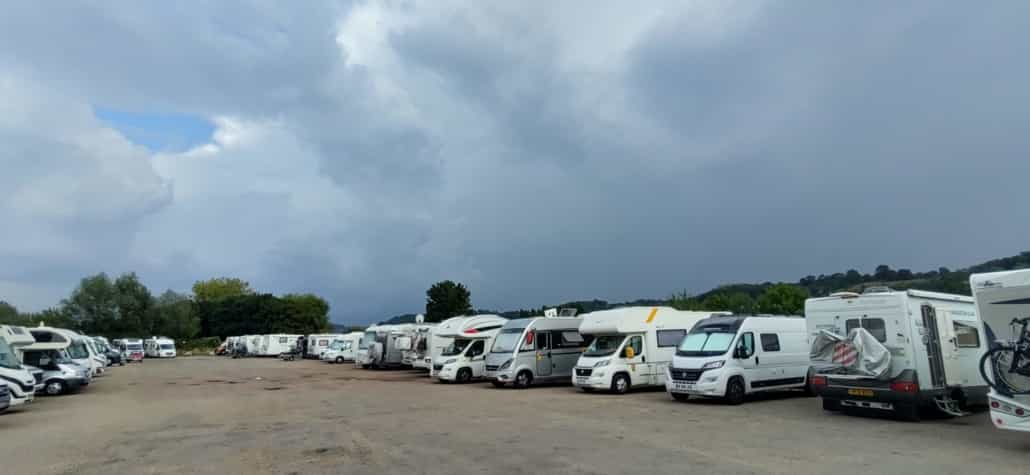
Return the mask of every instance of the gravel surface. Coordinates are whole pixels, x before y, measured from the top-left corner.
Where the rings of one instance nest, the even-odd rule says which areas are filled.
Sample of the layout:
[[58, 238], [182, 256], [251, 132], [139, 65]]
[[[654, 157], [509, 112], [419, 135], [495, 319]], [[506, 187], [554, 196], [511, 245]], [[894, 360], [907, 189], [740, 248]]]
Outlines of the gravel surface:
[[762, 397], [733, 408], [713, 401], [674, 402], [662, 391], [636, 392], [626, 396], [579, 393], [569, 386], [550, 386], [526, 390], [496, 389], [488, 384], [450, 385], [431, 382], [425, 374], [412, 371], [370, 371], [312, 361], [190, 357], [115, 368], [79, 394], [38, 399], [33, 406], [0, 416], [0, 474], [220, 473], [349, 474], [374, 473], [432, 474], [481, 473], [807, 473], [862, 474], [885, 473], [925, 474], [1030, 473], [1030, 435], [994, 430], [984, 412], [957, 419], [940, 419], [915, 423], [823, 413], [818, 399], [792, 394]]

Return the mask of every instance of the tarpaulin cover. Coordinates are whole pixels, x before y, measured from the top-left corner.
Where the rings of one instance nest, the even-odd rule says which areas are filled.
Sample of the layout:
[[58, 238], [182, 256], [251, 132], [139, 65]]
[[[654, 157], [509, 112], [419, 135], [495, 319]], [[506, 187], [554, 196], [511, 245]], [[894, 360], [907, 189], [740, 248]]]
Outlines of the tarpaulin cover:
[[880, 379], [888, 378], [890, 374], [891, 355], [889, 350], [864, 328], [854, 328], [846, 338], [826, 330], [821, 330], [812, 343], [810, 357], [813, 367], [818, 374], [834, 374], [857, 375]]

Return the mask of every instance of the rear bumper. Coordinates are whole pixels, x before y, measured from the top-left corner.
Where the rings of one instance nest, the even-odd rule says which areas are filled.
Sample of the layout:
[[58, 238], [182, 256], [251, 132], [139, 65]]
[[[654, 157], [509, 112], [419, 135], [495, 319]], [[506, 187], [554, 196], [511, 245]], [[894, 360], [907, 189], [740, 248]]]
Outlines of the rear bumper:
[[1030, 432], [1030, 398], [1016, 400], [1016, 399], [993, 393], [990, 394], [990, 415], [992, 423], [1000, 429], [1026, 432]]

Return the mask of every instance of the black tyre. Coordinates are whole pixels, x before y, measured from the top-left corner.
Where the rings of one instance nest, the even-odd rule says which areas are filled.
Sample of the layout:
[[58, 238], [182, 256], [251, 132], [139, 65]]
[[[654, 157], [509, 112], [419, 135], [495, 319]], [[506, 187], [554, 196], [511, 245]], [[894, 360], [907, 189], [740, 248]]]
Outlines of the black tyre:
[[518, 373], [515, 378], [514, 383], [514, 387], [517, 389], [525, 389], [529, 387], [532, 383], [533, 378], [532, 374], [528, 371], [525, 370]]
[[744, 402], [745, 394], [745, 390], [743, 382], [738, 376], [728, 381], [725, 396], [725, 401], [731, 405], [739, 405]]
[[677, 401], [684, 402], [689, 400], [690, 396], [689, 394], [677, 393], [671, 393], [673, 398]]
[[496, 380], [492, 380], [491, 383], [494, 387], [498, 388], [502, 388], [505, 387], [505, 383]]
[[67, 391], [67, 387], [66, 383], [62, 381], [54, 380], [46, 383], [44, 390], [47, 395], [55, 396], [63, 394]]
[[342, 364], [344, 363], [344, 359], [342, 356], [338, 356], [335, 360], [336, 363], [338, 364]]
[[461, 383], [467, 383], [471, 381], [472, 377], [472, 372], [470, 368], [462, 368], [457, 371], [456, 377], [456, 382]]
[[614, 394], [625, 394], [629, 392], [631, 385], [630, 379], [625, 373], [619, 373], [614, 375], [612, 381], [610, 391]]
[[822, 401], [822, 406], [823, 410], [833, 412], [837, 412], [841, 410], [840, 402], [839, 400], [823, 398]]

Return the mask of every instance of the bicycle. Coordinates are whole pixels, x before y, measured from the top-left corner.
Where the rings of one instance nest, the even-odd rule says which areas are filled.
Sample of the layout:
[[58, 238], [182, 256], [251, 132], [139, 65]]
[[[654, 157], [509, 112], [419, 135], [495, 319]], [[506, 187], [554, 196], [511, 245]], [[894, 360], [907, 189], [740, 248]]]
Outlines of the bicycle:
[[[1016, 336], [1013, 341], [999, 344], [990, 349], [980, 360], [980, 371], [983, 378], [996, 392], [1009, 396], [1030, 394], [1030, 317], [1025, 318], [1015, 318], [1010, 323]], [[992, 380], [985, 369], [987, 361], [991, 361], [991, 369], [997, 380]], [[1018, 328], [1018, 332], [1014, 331]]]

